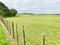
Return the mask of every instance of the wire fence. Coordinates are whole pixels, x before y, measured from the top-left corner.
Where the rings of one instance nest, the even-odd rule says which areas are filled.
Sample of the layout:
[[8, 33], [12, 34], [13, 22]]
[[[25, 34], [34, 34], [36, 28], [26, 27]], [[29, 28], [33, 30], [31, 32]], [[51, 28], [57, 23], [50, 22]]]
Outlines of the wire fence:
[[[21, 43], [19, 34], [20, 34], [19, 30], [18, 29], [18, 24], [13, 22], [11, 22], [2, 18], [1, 19], [2, 23], [4, 24], [10, 34], [11, 36], [12, 34], [13, 39], [15, 39], [17, 44], [15, 45], [21, 45], [20, 42]], [[23, 33], [22, 37], [23, 35], [22, 39], [23, 41], [22, 42], [23, 44], [22, 45], [28, 45], [27, 43], [28, 43], [26, 39], [26, 35], [27, 33], [25, 31], [25, 26], [24, 25], [20, 27], [22, 27], [22, 35]], [[36, 45], [46, 45], [45, 42], [45, 35], [43, 33], [42, 38], [42, 42], [41, 42]], [[30, 36], [29, 40], [31, 38]], [[28, 38], [28, 37], [27, 36], [27, 38]], [[32, 40], [31, 39], [31, 41], [32, 41]]]

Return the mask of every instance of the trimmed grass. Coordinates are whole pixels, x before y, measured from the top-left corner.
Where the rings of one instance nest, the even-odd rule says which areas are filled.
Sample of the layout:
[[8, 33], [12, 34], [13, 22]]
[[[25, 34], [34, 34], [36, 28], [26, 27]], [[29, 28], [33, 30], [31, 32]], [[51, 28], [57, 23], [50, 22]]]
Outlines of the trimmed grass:
[[4, 18], [7, 20], [11, 22], [14, 22], [18, 24], [18, 28], [20, 41], [21, 45], [22, 45], [23, 41], [21, 40], [23, 39], [22, 36], [23, 38], [22, 34], [23, 36], [22, 31], [22, 26], [24, 25], [25, 26], [25, 30], [26, 38], [27, 45], [41, 45], [42, 43], [42, 33], [45, 34], [45, 39], [46, 43], [45, 41], [46, 45], [59, 45], [60, 43], [60, 15], [32, 15], [34, 16], [30, 15], [17, 15], [16, 17]]
[[6, 39], [3, 28], [2, 27], [0, 23], [0, 45], [8, 45], [8, 41]]

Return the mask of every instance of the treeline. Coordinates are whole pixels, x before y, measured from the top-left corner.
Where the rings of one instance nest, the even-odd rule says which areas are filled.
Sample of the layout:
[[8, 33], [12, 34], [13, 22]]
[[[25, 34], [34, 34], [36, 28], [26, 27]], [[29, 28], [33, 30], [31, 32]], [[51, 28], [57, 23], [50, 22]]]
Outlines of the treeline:
[[18, 14], [23, 14], [34, 15], [36, 13], [20, 13]]
[[14, 9], [9, 9], [6, 5], [5, 7], [5, 3], [4, 5], [1, 1], [0, 4], [0, 16], [4, 17], [15, 16], [17, 13], [18, 12]]
[[45, 14], [33, 13], [17, 13], [20, 14], [24, 14], [35, 15], [35, 14], [40, 15], [60, 15], [60, 14]]

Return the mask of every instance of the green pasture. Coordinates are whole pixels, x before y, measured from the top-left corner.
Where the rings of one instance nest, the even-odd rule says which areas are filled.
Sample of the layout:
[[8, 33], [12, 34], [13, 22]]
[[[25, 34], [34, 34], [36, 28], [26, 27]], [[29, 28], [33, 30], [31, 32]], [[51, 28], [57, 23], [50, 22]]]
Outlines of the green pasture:
[[46, 35], [45, 36], [45, 44], [48, 45], [60, 45], [60, 15], [30, 15], [24, 14], [26, 15], [21, 14], [19, 15], [15, 16], [17, 17], [4, 18], [7, 20], [11, 23], [12, 22], [14, 22], [14, 24], [17, 23], [18, 27], [19, 34], [18, 32], [19, 36], [19, 41], [21, 45], [23, 45], [23, 38], [22, 34], [23, 36], [22, 29], [23, 24], [25, 28], [24, 27], [26, 36], [26, 41], [27, 45], [42, 45], [42, 36], [43, 38], [42, 34]]
[[6, 35], [5, 37], [4, 31], [0, 23], [0, 45], [8, 45], [8, 41], [6, 39]]

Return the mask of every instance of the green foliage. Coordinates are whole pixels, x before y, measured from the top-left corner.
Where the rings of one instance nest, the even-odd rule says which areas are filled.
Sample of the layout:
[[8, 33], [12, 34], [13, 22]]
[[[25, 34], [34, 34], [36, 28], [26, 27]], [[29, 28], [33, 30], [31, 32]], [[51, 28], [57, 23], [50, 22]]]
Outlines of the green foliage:
[[10, 9], [6, 6], [4, 6], [6, 5], [1, 2], [0, 3], [0, 16], [5, 17], [11, 16], [15, 16], [17, 13], [18, 12], [14, 9]]
[[10, 9], [10, 16], [15, 16], [17, 13], [18, 12], [14, 9]]
[[6, 37], [3, 29], [1, 23], [0, 26], [0, 45], [8, 45], [9, 43], [7, 39], [6, 41]]
[[2, 10], [0, 10], [0, 16], [3, 16], [4, 15], [4, 11]]
[[5, 6], [5, 8], [3, 10], [5, 14], [3, 15], [6, 16], [10, 16], [10, 14], [9, 10], [7, 6]]
[[5, 6], [1, 1], [0, 4], [0, 9], [3, 9]]

